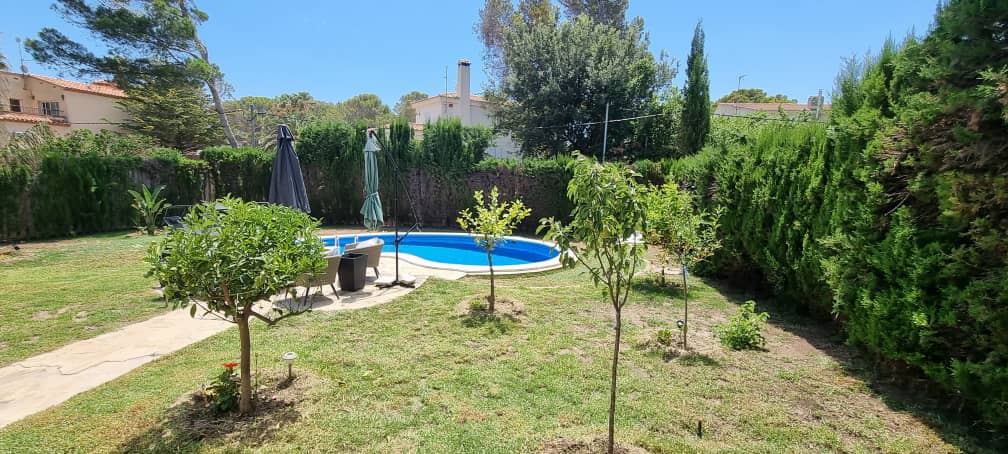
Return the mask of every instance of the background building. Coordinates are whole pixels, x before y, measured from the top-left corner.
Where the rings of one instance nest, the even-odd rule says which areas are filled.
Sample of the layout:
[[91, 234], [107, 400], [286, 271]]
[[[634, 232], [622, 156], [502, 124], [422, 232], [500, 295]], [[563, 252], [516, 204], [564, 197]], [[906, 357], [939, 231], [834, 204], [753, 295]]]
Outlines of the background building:
[[812, 120], [827, 121], [831, 108], [831, 104], [824, 104], [823, 96], [809, 96], [807, 104], [793, 103], [748, 103], [744, 102], [734, 103], [730, 102], [718, 103], [715, 110], [715, 115], [722, 116], [748, 116], [756, 114], [764, 114], [771, 117], [775, 117], [780, 114], [793, 118], [805, 112]]
[[96, 132], [104, 129], [121, 132], [120, 125], [127, 117], [116, 102], [126, 97], [125, 92], [106, 80], [84, 83], [31, 74], [0, 71], [0, 128], [6, 132], [0, 139], [0, 144], [6, 143], [10, 135], [25, 131], [40, 123], [49, 125], [55, 134], [62, 135], [77, 129], [88, 129]]
[[[413, 127], [421, 137], [423, 125], [428, 122], [434, 122], [441, 118], [459, 118], [463, 126], [482, 126], [493, 128], [493, 115], [496, 110], [496, 106], [482, 96], [470, 94], [470, 62], [466, 60], [459, 60], [458, 65], [456, 92], [443, 93], [411, 103], [416, 112]], [[486, 151], [487, 155], [499, 158], [514, 158], [520, 156], [519, 149], [509, 135], [497, 135], [493, 143]]]

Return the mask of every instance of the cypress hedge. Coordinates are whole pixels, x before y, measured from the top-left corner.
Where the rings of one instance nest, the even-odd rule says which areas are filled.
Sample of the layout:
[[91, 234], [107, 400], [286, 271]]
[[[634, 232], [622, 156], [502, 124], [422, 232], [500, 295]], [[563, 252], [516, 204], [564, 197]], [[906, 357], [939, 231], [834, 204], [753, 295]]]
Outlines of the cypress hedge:
[[976, 409], [987, 424], [1008, 428], [1008, 176], [1008, 52], [999, 37], [989, 31], [1008, 21], [1008, 3], [977, 0], [948, 1], [939, 11], [933, 29], [923, 40], [909, 39], [900, 46], [888, 41], [879, 55], [846, 68], [838, 78], [829, 126], [766, 122], [755, 132], [747, 131], [734, 140], [708, 147], [702, 154], [671, 164], [669, 177], [701, 191], [701, 204], [725, 207], [721, 229], [726, 247], [714, 265], [719, 271], [747, 269], [770, 286], [784, 301], [804, 310], [832, 314], [841, 322], [849, 341], [889, 363], [909, 365], [948, 391], [951, 405]]

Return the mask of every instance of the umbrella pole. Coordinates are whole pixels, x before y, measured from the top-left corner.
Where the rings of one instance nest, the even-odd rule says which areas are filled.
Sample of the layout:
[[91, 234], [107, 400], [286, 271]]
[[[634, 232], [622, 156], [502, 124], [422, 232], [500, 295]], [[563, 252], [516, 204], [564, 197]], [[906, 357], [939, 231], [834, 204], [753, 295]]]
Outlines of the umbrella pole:
[[395, 267], [395, 277], [393, 281], [387, 284], [388, 287], [394, 286], [415, 287], [415, 282], [407, 282], [400, 280], [399, 267], [399, 246], [402, 239], [399, 234], [399, 229], [398, 222], [399, 212], [398, 199], [402, 184], [399, 173], [399, 164], [397, 159], [392, 152], [386, 150], [386, 158], [392, 162], [394, 175], [393, 194], [393, 213], [394, 235]]
[[[398, 224], [399, 211], [398, 206], [398, 195], [400, 187], [398, 166], [396, 162], [394, 166], [395, 181], [394, 200], [393, 220], [395, 232], [394, 240], [395, 258], [395, 278], [392, 285], [400, 285], [401, 283], [399, 277], [399, 246], [400, 242]], [[391, 155], [391, 152], [387, 154]]]

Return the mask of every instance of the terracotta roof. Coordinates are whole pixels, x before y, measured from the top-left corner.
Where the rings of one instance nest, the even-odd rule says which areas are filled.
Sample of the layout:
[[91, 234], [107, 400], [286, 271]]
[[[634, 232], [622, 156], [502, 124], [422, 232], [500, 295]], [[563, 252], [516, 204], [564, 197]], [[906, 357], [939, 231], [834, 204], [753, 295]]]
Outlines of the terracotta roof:
[[0, 121], [7, 121], [31, 123], [41, 123], [64, 126], [70, 124], [63, 120], [43, 115], [20, 112], [9, 112], [5, 111], [0, 113]]
[[[435, 99], [442, 97], [446, 97], [451, 98], [458, 99], [458, 95], [454, 91], [449, 93], [442, 93], [420, 100], [412, 102], [411, 105], [413, 104], [420, 103]], [[484, 96], [478, 95], [470, 95], [470, 100], [477, 102], [487, 103], [489, 102]]]
[[[718, 107], [724, 106], [732, 108], [737, 107], [741, 109], [775, 112], [779, 110], [790, 111], [813, 111], [815, 107], [807, 104], [787, 103], [736, 103], [726, 102], [724, 103], [718, 103]], [[823, 110], [831, 110], [831, 104], [823, 104]]]
[[68, 90], [118, 98], [126, 98], [126, 93], [117, 87], [112, 82], [106, 81], [96, 81], [91, 83], [87, 83], [72, 81], [34, 74], [27, 74], [26, 76], [38, 79], [52, 84]]

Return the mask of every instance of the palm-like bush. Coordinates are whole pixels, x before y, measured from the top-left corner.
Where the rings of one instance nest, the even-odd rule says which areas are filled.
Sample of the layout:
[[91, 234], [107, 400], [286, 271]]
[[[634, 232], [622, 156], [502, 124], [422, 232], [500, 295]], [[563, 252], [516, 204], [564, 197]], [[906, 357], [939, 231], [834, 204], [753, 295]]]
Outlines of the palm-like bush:
[[127, 190], [134, 199], [133, 207], [137, 212], [139, 219], [139, 227], [143, 228], [148, 235], [153, 235], [157, 228], [157, 222], [159, 218], [171, 205], [160, 195], [165, 186], [158, 186], [151, 190], [144, 184], [141, 192], [131, 190]]

